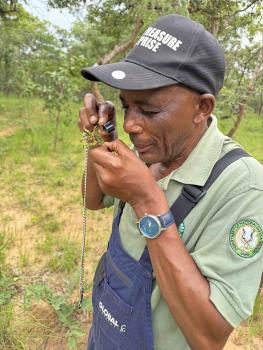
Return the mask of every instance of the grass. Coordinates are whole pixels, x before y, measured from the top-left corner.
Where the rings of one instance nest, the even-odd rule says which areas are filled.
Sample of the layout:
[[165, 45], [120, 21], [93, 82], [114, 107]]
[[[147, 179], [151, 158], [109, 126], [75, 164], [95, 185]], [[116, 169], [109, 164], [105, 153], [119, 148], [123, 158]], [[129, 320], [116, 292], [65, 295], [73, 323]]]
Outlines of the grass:
[[[263, 118], [255, 114], [251, 111], [250, 111], [244, 118], [240, 127], [234, 136], [234, 139], [243, 146], [243, 148], [251, 154], [263, 164]], [[232, 126], [234, 120], [228, 119], [219, 121], [219, 126], [222, 132], [227, 133]]]
[[[85, 349], [86, 335], [91, 315], [90, 299], [93, 274], [98, 260], [106, 247], [113, 210], [107, 209], [88, 213], [88, 230], [85, 274], [86, 292], [84, 309], [76, 310], [78, 295], [79, 263], [81, 248], [81, 210], [80, 182], [83, 166], [83, 155], [79, 132], [76, 125], [79, 105], [72, 105], [72, 116], [64, 115], [66, 122], [61, 124], [60, 137], [57, 149], [53, 149], [54, 122], [42, 108], [42, 103], [39, 99], [18, 98], [11, 96], [7, 97], [0, 95], [0, 179], [1, 183], [0, 224], [0, 349], [68, 349], [72, 348]], [[252, 113], [248, 113], [236, 135], [236, 140], [263, 163], [263, 120]], [[260, 326], [262, 322], [262, 296], [259, 296], [255, 308], [255, 313], [241, 330], [245, 330], [250, 337], [260, 337]], [[231, 120], [219, 121], [220, 128], [224, 131], [230, 130]], [[119, 116], [118, 127], [121, 138], [128, 144], [128, 138], [121, 129], [121, 117]]]

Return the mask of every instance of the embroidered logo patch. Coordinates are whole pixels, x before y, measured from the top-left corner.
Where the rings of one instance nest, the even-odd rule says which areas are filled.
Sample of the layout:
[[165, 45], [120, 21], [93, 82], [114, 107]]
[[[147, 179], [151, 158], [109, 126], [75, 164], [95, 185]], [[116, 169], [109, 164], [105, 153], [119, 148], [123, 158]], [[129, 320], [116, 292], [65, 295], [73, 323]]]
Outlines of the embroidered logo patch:
[[259, 224], [253, 220], [249, 219], [243, 219], [238, 222], [234, 225], [232, 227], [230, 231], [230, 235], [229, 237], [230, 241], [230, 245], [233, 251], [238, 255], [245, 258], [252, 257], [261, 249], [263, 242], [263, 231]]
[[178, 229], [180, 236], [181, 237], [182, 237], [185, 230], [185, 225], [183, 221], [179, 226]]
[[118, 329], [121, 333], [125, 333], [126, 331], [126, 326], [125, 324], [120, 326], [117, 319], [112, 316], [108, 310], [103, 304], [100, 300], [99, 303], [99, 310], [101, 313], [105, 318], [111, 326]]

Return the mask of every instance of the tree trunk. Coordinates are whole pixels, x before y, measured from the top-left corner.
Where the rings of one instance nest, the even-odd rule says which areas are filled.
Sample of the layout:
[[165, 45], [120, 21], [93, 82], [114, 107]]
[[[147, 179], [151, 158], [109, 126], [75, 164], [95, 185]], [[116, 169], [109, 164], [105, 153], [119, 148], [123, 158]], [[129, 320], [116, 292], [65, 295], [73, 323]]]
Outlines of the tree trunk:
[[104, 99], [101, 93], [100, 92], [97, 82], [92, 81], [91, 86], [92, 93], [93, 93], [95, 97], [98, 102], [102, 102]]
[[55, 131], [54, 140], [53, 147], [54, 145], [54, 150], [58, 149], [57, 148], [58, 138], [58, 133], [60, 122], [61, 113], [59, 109], [57, 112], [56, 118]]
[[259, 51], [257, 64], [256, 65], [255, 69], [252, 74], [251, 79], [249, 83], [245, 94], [241, 99], [239, 103], [238, 113], [236, 117], [236, 120], [233, 126], [229, 131], [227, 134], [229, 137], [233, 137], [234, 135], [238, 129], [243, 118], [245, 114], [246, 107], [249, 100], [255, 90], [256, 85], [256, 81], [259, 76], [261, 72], [261, 68], [263, 60], [263, 47], [261, 47]]
[[263, 93], [260, 94], [260, 95], [258, 111], [259, 116], [261, 116], [262, 109], [263, 103]]
[[[143, 24], [142, 18], [138, 17], [137, 17], [135, 22], [135, 26], [133, 31], [132, 32], [130, 38], [126, 42], [119, 44], [115, 45], [115, 46], [112, 51], [106, 54], [103, 58], [99, 59], [98, 64], [100, 65], [109, 63], [117, 55], [124, 52], [129, 48], [133, 47], [135, 44], [136, 37]], [[99, 101], [103, 101], [103, 97], [96, 82], [92, 82], [92, 91], [95, 96], [98, 100]]]

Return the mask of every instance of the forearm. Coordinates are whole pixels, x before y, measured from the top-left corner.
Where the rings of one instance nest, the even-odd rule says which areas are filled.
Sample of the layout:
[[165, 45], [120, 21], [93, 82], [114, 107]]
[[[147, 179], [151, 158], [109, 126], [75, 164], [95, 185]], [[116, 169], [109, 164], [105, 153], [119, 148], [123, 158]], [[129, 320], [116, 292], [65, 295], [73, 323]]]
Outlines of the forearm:
[[161, 292], [174, 318], [184, 334], [192, 349], [222, 349], [229, 334], [232, 328], [223, 318], [209, 299], [209, 295], [210, 291], [208, 282], [198, 269], [192, 258], [186, 250], [183, 243], [180, 238], [175, 227], [170, 227], [166, 232], [154, 241], [147, 241], [153, 267]]
[[[86, 204], [86, 208], [89, 209], [93, 210], [102, 209], [104, 206], [103, 202], [104, 194], [101, 190], [98, 183], [95, 170], [93, 166], [91, 161], [88, 160], [87, 166], [87, 170], [86, 175], [87, 173], [86, 184], [86, 196], [85, 200]], [[83, 198], [84, 197], [85, 183], [85, 174], [83, 174], [81, 188]]]
[[[147, 243], [154, 271], [162, 294], [175, 320], [185, 336], [191, 348], [200, 350], [207, 349], [222, 349], [227, 338], [232, 328], [224, 319], [209, 299], [210, 290], [208, 281], [201, 273], [185, 247], [178, 233], [175, 225], [172, 225], [157, 238], [152, 240], [148, 239]], [[154, 196], [156, 199], [149, 204], [144, 204], [136, 207], [136, 212], [139, 217], [143, 216], [146, 212], [157, 215], [168, 210], [168, 206], [163, 194], [158, 196]]]

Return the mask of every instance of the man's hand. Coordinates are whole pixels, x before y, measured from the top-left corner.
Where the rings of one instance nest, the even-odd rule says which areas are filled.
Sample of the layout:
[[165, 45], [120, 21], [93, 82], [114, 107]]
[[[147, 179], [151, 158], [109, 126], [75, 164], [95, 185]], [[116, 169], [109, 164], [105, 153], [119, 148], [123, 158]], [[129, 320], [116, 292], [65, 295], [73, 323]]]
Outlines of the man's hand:
[[[100, 133], [102, 137], [105, 141], [111, 141], [117, 138], [116, 125], [116, 117], [115, 108], [113, 104], [109, 101], [98, 103], [94, 95], [89, 93], [84, 96], [84, 107], [81, 108], [79, 112], [79, 118], [78, 125], [81, 132], [82, 132], [86, 129], [92, 132], [94, 128], [97, 124], [100, 128]], [[103, 130], [102, 126], [109, 121], [114, 125], [115, 130], [109, 134]]]
[[150, 212], [153, 214], [157, 214], [161, 213], [167, 209], [167, 204], [163, 192], [157, 184], [150, 170], [121, 140], [116, 140], [111, 142], [106, 142], [103, 146], [90, 150], [89, 155], [92, 161], [96, 174], [97, 180], [102, 192], [127, 202], [133, 207], [137, 215], [141, 216], [146, 212]]

